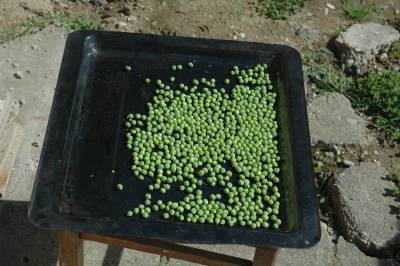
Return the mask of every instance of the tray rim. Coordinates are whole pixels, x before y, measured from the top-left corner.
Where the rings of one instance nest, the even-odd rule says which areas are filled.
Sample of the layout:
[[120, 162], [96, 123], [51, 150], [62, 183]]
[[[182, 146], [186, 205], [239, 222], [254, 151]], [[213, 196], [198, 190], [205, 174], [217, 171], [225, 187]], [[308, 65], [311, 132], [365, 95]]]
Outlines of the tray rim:
[[[300, 226], [297, 230], [289, 232], [279, 231], [267, 231], [259, 234], [251, 239], [246, 239], [246, 236], [235, 236], [228, 240], [217, 241], [218, 244], [243, 244], [260, 246], [260, 240], [256, 241], [254, 238], [267, 237], [261, 241], [263, 246], [269, 246], [291, 248], [306, 248], [315, 245], [321, 237], [315, 186], [312, 170], [311, 148], [304, 89], [301, 65], [301, 57], [298, 51], [291, 47], [285, 45], [198, 38], [182, 37], [167, 37], [155, 35], [117, 32], [106, 32], [87, 30], [80, 30], [69, 34], [67, 38], [50, 115], [31, 198], [28, 210], [29, 221], [38, 227], [48, 229], [95, 233], [103, 233], [121, 235], [120, 227], [116, 222], [109, 219], [100, 220], [72, 219], [65, 218], [54, 210], [54, 189], [56, 178], [52, 178], [63, 163], [60, 159], [66, 151], [51, 147], [50, 143], [62, 141], [69, 129], [59, 121], [68, 121], [68, 113], [63, 108], [72, 106], [73, 97], [63, 97], [68, 91], [75, 87], [79, 77], [79, 71], [86, 40], [100, 35], [111, 37], [117, 37], [123, 35], [130, 38], [146, 38], [161, 41], [179, 41], [183, 40], [189, 43], [200, 43], [207, 44], [216, 42], [223, 45], [256, 49], [267, 49], [280, 53], [290, 64], [286, 64], [288, 76], [284, 80], [288, 93], [292, 94], [287, 103], [289, 113], [290, 139], [297, 144], [292, 146], [293, 162], [300, 161], [303, 163], [294, 163], [293, 167], [296, 178], [296, 188], [298, 192], [299, 220]], [[166, 230], [152, 234], [150, 230], [144, 230], [146, 226], [143, 222], [141, 230], [136, 229], [134, 235], [167, 240], [174, 239], [177, 233]], [[190, 239], [190, 232], [179, 232], [187, 238], [187, 242], [194, 243], [209, 243], [205, 236], [202, 240], [194, 241]], [[181, 243], [186, 239], [179, 239]], [[307, 153], [311, 156], [303, 156]], [[295, 140], [292, 135], [296, 135]]]

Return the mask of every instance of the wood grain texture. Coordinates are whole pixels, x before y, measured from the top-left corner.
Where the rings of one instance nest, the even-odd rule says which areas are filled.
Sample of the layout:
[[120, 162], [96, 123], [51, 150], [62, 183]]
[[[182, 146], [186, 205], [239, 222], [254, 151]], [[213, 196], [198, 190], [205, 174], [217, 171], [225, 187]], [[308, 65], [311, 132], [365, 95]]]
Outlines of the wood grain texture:
[[84, 266], [83, 240], [79, 239], [79, 233], [71, 232], [59, 231], [59, 266]]
[[256, 248], [256, 250], [253, 261], [253, 266], [270, 266], [274, 265], [275, 258], [277, 254], [277, 250], [276, 249], [268, 248]]

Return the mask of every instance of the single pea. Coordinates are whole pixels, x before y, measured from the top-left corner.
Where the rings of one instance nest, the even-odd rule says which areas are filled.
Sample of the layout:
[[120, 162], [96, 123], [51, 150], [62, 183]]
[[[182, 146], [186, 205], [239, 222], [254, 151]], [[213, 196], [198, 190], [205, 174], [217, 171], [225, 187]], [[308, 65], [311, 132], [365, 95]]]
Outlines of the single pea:
[[129, 72], [130, 71], [132, 70], [132, 67], [129, 65], [125, 65], [124, 69]]
[[126, 215], [129, 217], [133, 216], [134, 212], [133, 214], [133, 211], [129, 210], [130, 211], [127, 211]]
[[175, 77], [173, 76], [171, 76], [170, 79], [171, 82], [174, 82], [175, 81]]
[[150, 78], [146, 78], [145, 81], [146, 83], [150, 83], [151, 81], [151, 79]]
[[179, 64], [178, 66], [177, 64], [177, 69], [180, 70], [184, 69], [183, 68], [183, 66]]
[[124, 187], [123, 186], [122, 184], [117, 184], [116, 187], [117, 190], [122, 191]]
[[195, 65], [191, 62], [188, 62], [188, 67], [193, 68], [194, 66]]

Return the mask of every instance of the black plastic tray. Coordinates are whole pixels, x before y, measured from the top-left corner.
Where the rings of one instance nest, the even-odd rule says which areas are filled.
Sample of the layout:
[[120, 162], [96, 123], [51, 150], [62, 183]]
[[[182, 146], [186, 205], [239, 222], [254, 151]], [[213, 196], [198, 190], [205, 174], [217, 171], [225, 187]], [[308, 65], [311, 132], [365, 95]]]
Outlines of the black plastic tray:
[[[299, 248], [312, 246], [321, 238], [313, 175], [311, 153], [300, 57], [297, 51], [287, 46], [256, 43], [144, 35], [112, 32], [78, 31], [69, 35], [67, 40], [58, 81], [29, 210], [29, 218], [35, 225], [50, 229], [122, 235], [132, 235], [194, 243], [236, 243], [259, 246], [292, 247]], [[155, 216], [150, 219], [130, 218], [125, 216], [126, 211], [142, 201], [145, 186], [132, 176], [130, 169], [130, 156], [125, 144], [123, 121], [129, 112], [146, 112], [146, 104], [155, 93], [143, 81], [145, 77], [165, 79], [171, 75], [170, 66], [179, 63], [184, 64], [189, 61], [195, 61], [194, 76], [212, 77], [220, 80], [225, 77], [232, 65], [253, 66], [258, 63], [268, 63], [270, 76], [278, 95], [277, 109], [279, 128], [279, 149], [281, 160], [281, 218], [283, 222], [280, 230], [259, 229], [255, 230], [238, 226], [233, 227], [160, 220]], [[187, 82], [194, 78], [186, 71], [173, 72], [177, 80]], [[125, 183], [125, 189], [121, 192], [112, 188], [117, 183]], [[123, 69], [127, 63], [134, 68], [130, 73]]]

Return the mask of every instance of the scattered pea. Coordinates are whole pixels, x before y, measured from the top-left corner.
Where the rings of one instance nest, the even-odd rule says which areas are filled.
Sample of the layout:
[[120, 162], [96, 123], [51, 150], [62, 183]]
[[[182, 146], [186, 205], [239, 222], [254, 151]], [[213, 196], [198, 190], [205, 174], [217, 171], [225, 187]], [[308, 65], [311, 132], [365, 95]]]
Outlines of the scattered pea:
[[[140, 114], [129, 114], [125, 122], [127, 147], [132, 155], [132, 173], [141, 181], [153, 180], [144, 196], [143, 203], [133, 209], [132, 214], [138, 214], [147, 219], [152, 211], [160, 213], [163, 218], [193, 223], [207, 223], [228, 226], [246, 226], [254, 229], [261, 228], [279, 229], [282, 222], [278, 218], [280, 210], [278, 184], [280, 180], [279, 155], [276, 137], [278, 128], [275, 109], [276, 94], [269, 79], [266, 67], [260, 64], [252, 68], [241, 69], [236, 65], [229, 71], [230, 77], [222, 80], [229, 87], [225, 88], [218, 87], [214, 78], [199, 77], [192, 79], [192, 87], [182, 83], [172, 86], [167, 85], [161, 80], [156, 80], [156, 95], [152, 101], [148, 103], [148, 114], [144, 117]], [[159, 197], [155, 193], [168, 194], [170, 190], [177, 189], [183, 196], [182, 200], [164, 202], [160, 200], [153, 204], [151, 199]], [[202, 192], [213, 186], [221, 188], [221, 193], [206, 194]], [[183, 70], [182, 65], [172, 65], [171, 70]], [[233, 170], [225, 169], [226, 161], [231, 162]], [[194, 67], [193, 62], [187, 62], [188, 68]], [[175, 77], [169, 77], [169, 81], [175, 81]]]

